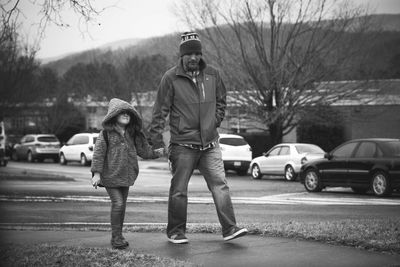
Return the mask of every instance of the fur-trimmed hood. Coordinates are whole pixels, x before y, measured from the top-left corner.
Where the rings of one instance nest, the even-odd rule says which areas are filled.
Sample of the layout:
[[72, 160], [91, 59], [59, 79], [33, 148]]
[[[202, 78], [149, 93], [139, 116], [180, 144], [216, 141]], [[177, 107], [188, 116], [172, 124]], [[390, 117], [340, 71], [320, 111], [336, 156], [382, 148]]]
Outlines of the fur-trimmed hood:
[[102, 122], [102, 125], [104, 129], [108, 129], [113, 128], [112, 121], [112, 119], [116, 117], [121, 111], [128, 111], [131, 115], [131, 122], [135, 124], [139, 127], [139, 130], [142, 126], [142, 121], [141, 117], [137, 111], [132, 105], [127, 102], [117, 98], [114, 98], [110, 100], [108, 107], [108, 111]]

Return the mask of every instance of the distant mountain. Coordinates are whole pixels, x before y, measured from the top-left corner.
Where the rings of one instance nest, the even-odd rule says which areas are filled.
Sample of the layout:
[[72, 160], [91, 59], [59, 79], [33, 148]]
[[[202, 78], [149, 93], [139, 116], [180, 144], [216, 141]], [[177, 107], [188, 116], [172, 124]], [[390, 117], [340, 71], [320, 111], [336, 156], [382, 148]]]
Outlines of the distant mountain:
[[[55, 70], [60, 74], [64, 73], [72, 66], [78, 63], [85, 63], [85, 64], [96, 61], [101, 62], [107, 62], [117, 66], [123, 63], [126, 58], [137, 56], [147, 56], [156, 54], [160, 54], [165, 56], [172, 62], [176, 61], [178, 57], [178, 50], [177, 43], [180, 41], [177, 33], [163, 36], [144, 39], [127, 39], [109, 43], [94, 49], [68, 55], [51, 61], [42, 62], [43, 66], [51, 68]], [[400, 14], [378, 14], [369, 16], [372, 27], [370, 27], [370, 31], [400, 32]], [[363, 22], [363, 17], [359, 19]]]
[[126, 39], [113, 42], [101, 46], [97, 49], [104, 50], [114, 50], [123, 49], [130, 46], [133, 46], [139, 43], [142, 39], [136, 38], [132, 38], [130, 39]]
[[400, 30], [400, 14], [377, 14], [373, 15], [370, 15], [372, 25], [376, 26], [371, 28], [373, 29], [372, 30], [392, 31], [399, 32]]

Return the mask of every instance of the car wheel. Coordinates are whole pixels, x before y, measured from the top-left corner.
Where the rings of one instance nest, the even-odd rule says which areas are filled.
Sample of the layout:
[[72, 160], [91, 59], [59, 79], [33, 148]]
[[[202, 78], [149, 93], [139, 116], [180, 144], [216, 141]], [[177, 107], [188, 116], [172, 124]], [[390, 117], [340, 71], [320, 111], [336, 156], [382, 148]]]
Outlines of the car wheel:
[[61, 153], [59, 159], [59, 163], [62, 165], [66, 165], [67, 163], [67, 161], [63, 153]]
[[320, 192], [322, 189], [321, 179], [319, 174], [318, 173], [315, 169], [310, 169], [306, 171], [304, 182], [304, 185], [307, 191], [312, 192]]
[[359, 194], [365, 194], [368, 190], [368, 188], [360, 187], [351, 187], [352, 191]]
[[34, 162], [34, 158], [32, 152], [30, 151], [28, 151], [27, 156], [27, 161], [30, 162]]
[[295, 180], [297, 175], [294, 170], [294, 169], [291, 165], [287, 165], [289, 166], [286, 166], [284, 174], [285, 175], [285, 179], [288, 181], [293, 181]]
[[81, 154], [80, 161], [81, 165], [83, 166], [87, 166], [88, 164], [87, 158], [86, 158], [85, 154]]
[[254, 164], [251, 169], [251, 175], [253, 179], [261, 179], [262, 175], [260, 168], [258, 165], [259, 164]]
[[374, 172], [372, 179], [372, 189], [374, 194], [379, 197], [384, 196], [390, 195], [392, 191], [390, 184], [390, 182], [387, 174], [383, 172], [379, 171], [375, 173]]

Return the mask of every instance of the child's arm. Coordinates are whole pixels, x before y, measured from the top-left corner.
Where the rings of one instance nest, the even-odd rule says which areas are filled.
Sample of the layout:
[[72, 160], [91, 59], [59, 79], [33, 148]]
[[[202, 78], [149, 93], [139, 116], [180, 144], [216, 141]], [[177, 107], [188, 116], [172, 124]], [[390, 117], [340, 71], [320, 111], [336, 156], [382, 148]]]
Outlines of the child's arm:
[[101, 174], [103, 171], [104, 161], [106, 156], [107, 150], [107, 144], [104, 138], [103, 132], [101, 131], [98, 136], [95, 145], [92, 161], [91, 166], [91, 171], [93, 176], [96, 172], [97, 173]]
[[141, 131], [135, 135], [135, 144], [137, 153], [141, 158], [146, 159], [154, 159], [159, 157], [163, 155], [163, 148], [158, 149], [154, 150], [152, 148], [145, 137], [144, 133]]

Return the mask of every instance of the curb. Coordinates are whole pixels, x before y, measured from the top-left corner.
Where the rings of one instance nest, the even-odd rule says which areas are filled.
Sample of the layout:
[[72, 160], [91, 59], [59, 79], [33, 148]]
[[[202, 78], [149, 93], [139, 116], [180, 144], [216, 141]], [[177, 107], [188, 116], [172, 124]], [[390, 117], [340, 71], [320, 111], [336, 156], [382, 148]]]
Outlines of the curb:
[[[83, 222], [67, 222], [65, 223], [0, 223], [0, 230], [67, 230], [90, 231], [109, 231], [111, 227], [109, 222], [105, 223], [101, 223], [91, 222], [87, 223]], [[167, 227], [167, 223], [124, 223], [124, 230], [132, 232], [165, 232]], [[220, 225], [216, 223], [187, 223], [188, 232], [196, 228], [202, 227], [207, 229], [207, 231], [201, 231], [206, 233], [212, 233], [219, 229], [220, 229]]]

